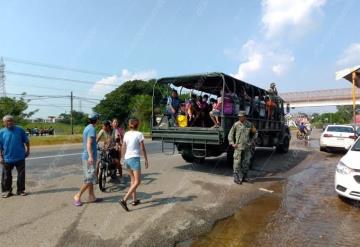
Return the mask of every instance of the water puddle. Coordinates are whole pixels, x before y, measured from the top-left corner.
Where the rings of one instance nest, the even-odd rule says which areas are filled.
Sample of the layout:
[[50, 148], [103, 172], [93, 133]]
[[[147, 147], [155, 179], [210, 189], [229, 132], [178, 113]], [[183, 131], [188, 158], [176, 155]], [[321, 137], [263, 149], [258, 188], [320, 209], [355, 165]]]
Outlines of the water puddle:
[[276, 183], [273, 187], [264, 189], [275, 191], [271, 193], [263, 189], [264, 195], [254, 200], [242, 208], [233, 216], [216, 223], [212, 231], [206, 235], [182, 243], [177, 246], [207, 247], [218, 246], [232, 246], [236, 247], [247, 246], [284, 246], [288, 247], [303, 246], [359, 246], [360, 238], [360, 223], [360, 202], [339, 199], [334, 189], [334, 181], [335, 167], [341, 155], [324, 154], [314, 153], [313, 159], [310, 159], [304, 169], [288, 177], [286, 181]]
[[254, 242], [259, 232], [260, 231], [264, 230], [270, 217], [278, 210], [281, 205], [281, 185], [280, 183], [266, 190], [275, 191], [272, 193], [264, 192], [264, 195], [254, 200], [249, 204], [244, 207], [234, 215], [226, 219], [217, 222], [213, 229], [210, 233], [195, 240], [185, 242], [177, 246], [183, 247], [187, 246], [196, 247], [207, 247], [230, 246], [238, 247], [247, 246]]

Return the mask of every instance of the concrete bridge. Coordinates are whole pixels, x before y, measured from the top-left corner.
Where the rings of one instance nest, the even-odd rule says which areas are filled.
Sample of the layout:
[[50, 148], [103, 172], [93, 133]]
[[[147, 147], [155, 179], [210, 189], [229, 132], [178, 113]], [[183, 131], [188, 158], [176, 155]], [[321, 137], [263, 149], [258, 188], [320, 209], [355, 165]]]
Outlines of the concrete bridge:
[[[295, 92], [281, 93], [280, 96], [288, 103], [290, 103], [290, 106], [295, 108], [302, 107], [327, 106], [348, 105], [352, 105], [352, 92], [351, 88], [343, 88], [341, 89], [329, 89], [325, 90], [305, 91]], [[360, 104], [360, 89], [356, 88], [356, 104]]]

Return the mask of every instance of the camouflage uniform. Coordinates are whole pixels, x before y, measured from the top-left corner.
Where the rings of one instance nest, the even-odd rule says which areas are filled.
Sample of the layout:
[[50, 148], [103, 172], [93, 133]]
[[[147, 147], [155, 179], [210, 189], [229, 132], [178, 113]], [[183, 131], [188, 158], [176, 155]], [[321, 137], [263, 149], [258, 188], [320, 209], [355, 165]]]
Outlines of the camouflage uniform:
[[235, 144], [239, 145], [234, 149], [234, 160], [233, 164], [234, 174], [234, 182], [238, 183], [242, 181], [242, 180], [246, 175], [249, 169], [250, 162], [251, 156], [251, 146], [256, 136], [256, 129], [252, 123], [246, 120], [243, 124], [239, 121], [235, 122], [230, 131], [228, 136], [228, 140], [230, 145]]

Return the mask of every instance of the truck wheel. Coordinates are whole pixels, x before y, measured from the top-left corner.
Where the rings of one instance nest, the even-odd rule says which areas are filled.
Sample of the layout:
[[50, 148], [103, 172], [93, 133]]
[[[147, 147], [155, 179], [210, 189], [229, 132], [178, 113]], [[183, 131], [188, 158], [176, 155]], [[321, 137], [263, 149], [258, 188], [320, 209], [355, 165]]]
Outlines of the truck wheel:
[[285, 137], [282, 144], [281, 144], [276, 147], [276, 151], [279, 153], [287, 153], [289, 149], [290, 141], [289, 143], [289, 138], [287, 137]]
[[189, 163], [192, 163], [195, 159], [195, 158], [191, 153], [187, 152], [183, 152], [181, 155], [184, 160]]

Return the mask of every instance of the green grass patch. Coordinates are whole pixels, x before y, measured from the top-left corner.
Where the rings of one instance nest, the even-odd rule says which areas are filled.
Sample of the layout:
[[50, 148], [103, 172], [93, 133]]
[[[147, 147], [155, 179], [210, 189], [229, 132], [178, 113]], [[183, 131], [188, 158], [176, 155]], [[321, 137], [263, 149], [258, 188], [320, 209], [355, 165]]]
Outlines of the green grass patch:
[[45, 136], [31, 136], [30, 139], [30, 144], [31, 146], [50, 145], [62, 144], [81, 143], [82, 141], [82, 135], [80, 134], [76, 134], [78, 135], [65, 135]]

